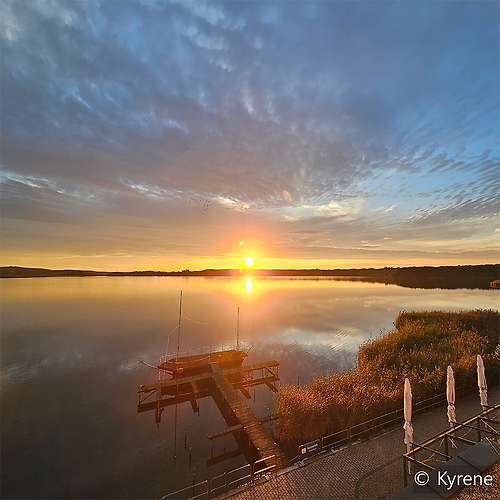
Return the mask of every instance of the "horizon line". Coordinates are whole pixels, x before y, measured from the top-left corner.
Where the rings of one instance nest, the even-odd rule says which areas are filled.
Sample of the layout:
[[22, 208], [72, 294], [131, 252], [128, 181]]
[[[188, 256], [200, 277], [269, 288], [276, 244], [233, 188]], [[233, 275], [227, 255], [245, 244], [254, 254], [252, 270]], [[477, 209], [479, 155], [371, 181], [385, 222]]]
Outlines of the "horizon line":
[[187, 272], [192, 273], [198, 273], [210, 271], [233, 271], [237, 272], [268, 271], [318, 271], [322, 272], [333, 271], [375, 270], [398, 269], [416, 269], [429, 268], [433, 269], [448, 268], [480, 267], [489, 266], [498, 266], [500, 263], [469, 264], [432, 266], [431, 265], [409, 266], [389, 266], [377, 267], [323, 268], [258, 268], [254, 267], [244, 268], [207, 268], [200, 270], [192, 270], [187, 268], [180, 270], [155, 270], [151, 269], [147, 270], [117, 271], [85, 269], [65, 268], [54, 269], [39, 267], [32, 267], [9, 265], [11, 266], [0, 266], [0, 269], [16, 269], [33, 270], [50, 271], [54, 272], [59, 271], [72, 271], [81, 272], [104, 273], [120, 273], [124, 274], [133, 273], [183, 273]]

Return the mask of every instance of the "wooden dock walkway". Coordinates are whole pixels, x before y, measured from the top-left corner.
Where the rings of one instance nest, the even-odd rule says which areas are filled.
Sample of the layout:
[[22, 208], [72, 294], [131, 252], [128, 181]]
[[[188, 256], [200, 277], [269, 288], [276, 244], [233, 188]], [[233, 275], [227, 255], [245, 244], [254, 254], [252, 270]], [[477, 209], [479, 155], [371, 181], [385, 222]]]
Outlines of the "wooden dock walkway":
[[[278, 369], [279, 363], [273, 360], [243, 367], [242, 362], [246, 354], [241, 351], [230, 350], [195, 356], [168, 359], [161, 361], [157, 368], [162, 372], [168, 372], [173, 378], [139, 386], [139, 395], [138, 412], [155, 411], [155, 424], [160, 425], [162, 413], [165, 407], [190, 402], [194, 413], [199, 411], [197, 399], [212, 396], [228, 426], [226, 429], [208, 436], [209, 440], [232, 434], [238, 446], [237, 450], [230, 451], [214, 457], [212, 447], [212, 456], [207, 462], [208, 467], [215, 464], [242, 453], [251, 465], [260, 460], [259, 468], [279, 468], [287, 467], [289, 463], [284, 454], [265, 429], [263, 423], [278, 419], [280, 415], [274, 415], [258, 419], [243, 400], [242, 396], [252, 399], [248, 389], [258, 385], [265, 385], [273, 391], [277, 392], [276, 383], [279, 379]], [[155, 393], [157, 398], [147, 399]]]
[[236, 418], [243, 427], [243, 431], [248, 435], [249, 439], [256, 449], [260, 458], [266, 458], [274, 455], [273, 463], [278, 468], [289, 466], [289, 462], [278, 446], [264, 428], [262, 424], [242, 399], [235, 388], [229, 383], [217, 363], [211, 363], [212, 379], [216, 387], [214, 398], [218, 398], [226, 403], [229, 410]]

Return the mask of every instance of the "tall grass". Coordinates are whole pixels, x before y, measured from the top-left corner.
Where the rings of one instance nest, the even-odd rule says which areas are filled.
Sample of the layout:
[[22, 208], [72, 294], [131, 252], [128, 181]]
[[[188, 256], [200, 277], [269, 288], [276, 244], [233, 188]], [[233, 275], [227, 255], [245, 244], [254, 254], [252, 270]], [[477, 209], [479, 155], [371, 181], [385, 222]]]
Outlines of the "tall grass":
[[404, 379], [409, 378], [415, 400], [425, 399], [445, 391], [447, 366], [451, 365], [454, 371], [457, 390], [463, 390], [477, 385], [476, 364], [477, 353], [483, 356], [487, 380], [490, 385], [498, 385], [500, 377], [500, 313], [490, 310], [478, 310], [458, 313], [449, 313], [438, 311], [426, 312], [401, 312], [395, 320], [395, 330], [361, 345], [358, 354], [358, 365], [356, 369], [340, 374], [331, 374], [325, 377], [318, 377], [303, 388], [295, 386], [282, 386], [277, 397], [277, 411], [283, 414], [277, 425], [277, 436], [282, 442], [293, 446], [351, 426], [387, 412], [402, 407]]

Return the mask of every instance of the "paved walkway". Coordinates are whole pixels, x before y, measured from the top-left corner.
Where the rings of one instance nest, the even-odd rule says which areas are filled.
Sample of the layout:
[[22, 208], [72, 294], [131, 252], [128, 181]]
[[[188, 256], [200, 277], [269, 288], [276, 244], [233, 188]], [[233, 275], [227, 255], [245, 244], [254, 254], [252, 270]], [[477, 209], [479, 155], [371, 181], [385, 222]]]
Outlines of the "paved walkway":
[[491, 486], [482, 485], [470, 486], [466, 487], [455, 496], [453, 500], [481, 500], [492, 499], [496, 500], [500, 499], [500, 461], [487, 472], [493, 477], [493, 480]]
[[[355, 444], [336, 452], [328, 451], [306, 460], [303, 466], [294, 466], [265, 481], [241, 488], [220, 497], [233, 500], [355, 500], [355, 492], [360, 500], [381, 500], [389, 497], [403, 488], [402, 454], [406, 452], [406, 447], [403, 442], [404, 430], [399, 427], [369, 440]], [[446, 407], [443, 406], [417, 417], [413, 422], [415, 443], [419, 443], [449, 428], [446, 413]], [[456, 402], [457, 421], [464, 421], [481, 411], [478, 394], [474, 394]], [[488, 392], [488, 401], [491, 406], [500, 402], [500, 389], [496, 387]]]

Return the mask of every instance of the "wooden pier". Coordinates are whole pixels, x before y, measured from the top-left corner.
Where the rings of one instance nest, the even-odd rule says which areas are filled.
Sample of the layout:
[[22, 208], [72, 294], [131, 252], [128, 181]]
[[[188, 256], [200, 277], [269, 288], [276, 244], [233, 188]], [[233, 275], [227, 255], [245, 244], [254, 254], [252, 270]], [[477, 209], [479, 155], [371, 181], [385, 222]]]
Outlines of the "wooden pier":
[[212, 377], [215, 387], [214, 399], [225, 403], [228, 407], [228, 412], [231, 413], [243, 428], [235, 432], [243, 432], [247, 435], [250, 442], [255, 448], [260, 459], [266, 458], [274, 455], [274, 463], [278, 469], [289, 463], [284, 454], [270, 436], [265, 430], [263, 425], [241, 398], [238, 393], [225, 377], [217, 364], [212, 364], [213, 373]]
[[[273, 456], [270, 462], [261, 465], [281, 468], [290, 464], [283, 453], [264, 428], [263, 422], [274, 420], [276, 416], [259, 420], [242, 398], [239, 392], [248, 399], [252, 398], [247, 388], [258, 385], [264, 384], [273, 391], [277, 391], [275, 384], [279, 381], [277, 360], [246, 366], [241, 366], [246, 353], [232, 350], [206, 356], [194, 356], [172, 359], [158, 365], [159, 370], [168, 371], [173, 378], [139, 386], [139, 397], [138, 412], [155, 410], [155, 420], [158, 425], [165, 407], [189, 401], [194, 412], [199, 412], [197, 400], [203, 397], [212, 396], [228, 426], [226, 430], [211, 435], [208, 439], [214, 439], [231, 433], [238, 444], [238, 449], [208, 460], [206, 465], [212, 465], [238, 454], [244, 454], [250, 463]], [[156, 398], [146, 402], [146, 400], [156, 392]]]

